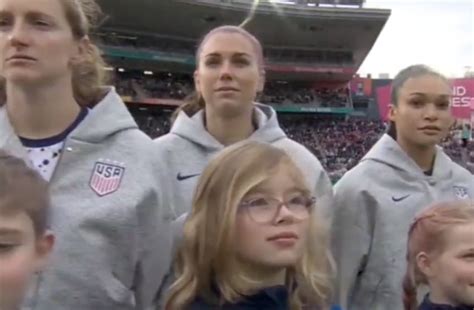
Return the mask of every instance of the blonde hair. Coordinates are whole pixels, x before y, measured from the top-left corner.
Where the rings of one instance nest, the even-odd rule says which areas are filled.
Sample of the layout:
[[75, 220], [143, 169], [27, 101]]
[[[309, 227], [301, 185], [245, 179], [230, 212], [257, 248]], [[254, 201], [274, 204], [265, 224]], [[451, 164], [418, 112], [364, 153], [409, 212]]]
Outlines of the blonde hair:
[[416, 217], [410, 228], [408, 236], [407, 261], [407, 270], [404, 277], [403, 284], [403, 299], [405, 310], [416, 310], [418, 306], [417, 295], [417, 287], [422, 284], [429, 285], [428, 280], [418, 267], [416, 260], [417, 255], [422, 252], [429, 254], [437, 254], [441, 253], [446, 243], [445, 238], [447, 232], [455, 226], [474, 222], [474, 202], [457, 201], [455, 202], [443, 203], [437, 204], [426, 210]]
[[[239, 34], [246, 38], [251, 44], [254, 50], [257, 59], [257, 63], [261, 72], [264, 72], [264, 60], [263, 47], [257, 38], [249, 32], [240, 26], [225, 25], [213, 29], [206, 34], [199, 44], [195, 55], [196, 67], [199, 68], [199, 64], [203, 47], [211, 37], [216, 34], [223, 33]], [[176, 109], [171, 118], [172, 122], [176, 119], [179, 113], [183, 111], [189, 116], [191, 117], [199, 111], [205, 108], [205, 102], [201, 95], [195, 92], [186, 97], [182, 105]]]
[[[81, 62], [72, 64], [72, 83], [75, 100], [82, 106], [91, 106], [97, 103], [103, 93], [102, 87], [108, 80], [105, 69], [105, 62], [102, 57], [101, 52], [95, 44], [91, 43], [88, 46], [87, 54]], [[93, 0], [58, 0], [63, 7], [67, 21], [69, 22], [74, 39], [79, 40], [87, 37], [90, 33], [91, 29], [98, 26], [102, 15], [102, 12], [98, 4]], [[6, 97], [5, 86], [6, 82], [4, 78], [0, 78], [0, 93], [2, 97], [0, 101], [0, 106], [4, 105], [6, 101]]]
[[[183, 309], [196, 298], [200, 297], [220, 303], [236, 301], [244, 295], [250, 294], [248, 287], [252, 287], [253, 282], [237, 270], [239, 265], [234, 248], [236, 213], [240, 202], [248, 192], [272, 176], [275, 171], [283, 165], [289, 165], [292, 178], [303, 193], [310, 195], [301, 172], [284, 151], [267, 144], [246, 141], [227, 148], [211, 161], [204, 171], [197, 186], [193, 200], [193, 208], [184, 227], [184, 240], [179, 249], [175, 266], [176, 280], [170, 289], [165, 309]], [[312, 305], [325, 306], [331, 292], [332, 260], [328, 247], [327, 230], [316, 216], [315, 211], [310, 218], [310, 230], [304, 255], [297, 265], [287, 273], [287, 284], [290, 294], [292, 309], [302, 309], [302, 305]]]

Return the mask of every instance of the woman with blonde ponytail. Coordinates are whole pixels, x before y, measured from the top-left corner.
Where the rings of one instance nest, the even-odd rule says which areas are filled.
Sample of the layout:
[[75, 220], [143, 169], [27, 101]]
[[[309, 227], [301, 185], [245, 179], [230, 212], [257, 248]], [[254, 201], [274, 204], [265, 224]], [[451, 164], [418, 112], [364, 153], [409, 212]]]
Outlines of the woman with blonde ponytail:
[[[410, 228], [408, 237], [407, 268], [403, 282], [403, 302], [405, 310], [474, 310], [474, 201], [458, 202], [449, 203], [440, 203], [426, 210], [417, 216]], [[430, 291], [419, 306], [417, 301], [418, 287], [422, 285], [428, 286]]]
[[150, 166], [159, 169], [160, 164], [151, 154], [152, 141], [140, 131], [122, 101], [113, 88], [104, 86], [105, 79], [104, 64], [99, 50], [88, 37], [91, 29], [100, 19], [100, 9], [94, 0], [0, 0], [0, 131], [0, 148], [25, 161], [49, 183], [52, 202], [49, 227], [54, 233], [58, 241], [51, 257], [51, 265], [35, 279], [25, 306], [37, 310], [65, 309], [70, 310], [101, 309], [144, 309], [150, 305], [157, 292], [169, 262], [170, 237], [160, 204], [160, 187]]

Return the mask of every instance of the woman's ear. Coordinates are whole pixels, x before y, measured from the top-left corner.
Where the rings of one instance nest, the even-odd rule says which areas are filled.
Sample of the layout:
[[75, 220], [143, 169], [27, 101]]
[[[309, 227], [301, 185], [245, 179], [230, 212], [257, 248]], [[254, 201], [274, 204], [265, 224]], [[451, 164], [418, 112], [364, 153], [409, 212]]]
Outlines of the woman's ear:
[[262, 93], [263, 92], [266, 80], [266, 74], [265, 70], [261, 70], [260, 74], [259, 83], [257, 88], [257, 92], [260, 93]]
[[75, 65], [83, 62], [88, 58], [91, 53], [91, 49], [92, 47], [90, 38], [87, 36], [82, 37], [77, 43], [77, 45], [74, 51], [74, 55], [72, 56], [71, 61], [72, 65]]
[[200, 87], [200, 79], [199, 75], [198, 70], [195, 70], [193, 74], [194, 79], [194, 83], [195, 89], [197, 94], [201, 94], [202, 93]]
[[389, 107], [388, 115], [388, 119], [393, 122], [396, 122], [396, 120], [398, 112], [398, 108], [394, 104], [390, 104]]

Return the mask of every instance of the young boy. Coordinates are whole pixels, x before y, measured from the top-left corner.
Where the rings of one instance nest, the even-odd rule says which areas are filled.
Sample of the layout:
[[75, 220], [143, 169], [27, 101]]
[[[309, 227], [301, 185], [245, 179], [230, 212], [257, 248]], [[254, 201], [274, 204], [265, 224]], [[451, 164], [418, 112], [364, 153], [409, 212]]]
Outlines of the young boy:
[[29, 280], [34, 273], [40, 271], [44, 265], [47, 257], [52, 248], [54, 241], [53, 235], [46, 230], [49, 200], [47, 184], [36, 172], [27, 167], [24, 161], [9, 155], [0, 150], [0, 310], [18, 310], [28, 286]]

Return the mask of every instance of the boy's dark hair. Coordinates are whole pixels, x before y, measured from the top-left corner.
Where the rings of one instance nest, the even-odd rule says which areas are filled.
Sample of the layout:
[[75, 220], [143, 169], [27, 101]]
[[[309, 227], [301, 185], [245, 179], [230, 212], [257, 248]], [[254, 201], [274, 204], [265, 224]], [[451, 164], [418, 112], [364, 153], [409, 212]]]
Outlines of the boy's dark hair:
[[43, 235], [47, 227], [47, 214], [49, 209], [50, 203], [48, 191], [48, 184], [37, 172], [27, 166], [24, 161], [8, 154], [0, 149], [0, 213], [7, 213], [25, 212], [31, 219], [33, 223], [33, 227], [37, 237]]

